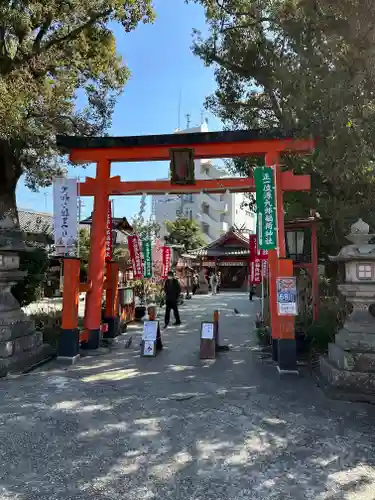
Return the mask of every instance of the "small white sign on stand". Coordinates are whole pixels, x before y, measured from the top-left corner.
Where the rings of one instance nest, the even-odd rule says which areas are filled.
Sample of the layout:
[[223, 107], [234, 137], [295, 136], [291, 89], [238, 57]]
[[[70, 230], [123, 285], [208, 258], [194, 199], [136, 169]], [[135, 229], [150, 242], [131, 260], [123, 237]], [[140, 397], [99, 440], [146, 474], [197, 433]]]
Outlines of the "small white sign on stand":
[[210, 340], [214, 339], [214, 324], [210, 322], [211, 323], [207, 323], [203, 322], [201, 326], [201, 338], [204, 339], [210, 339]]
[[141, 356], [156, 356], [156, 345], [157, 335], [159, 327], [159, 321], [144, 321], [143, 330], [141, 349]]

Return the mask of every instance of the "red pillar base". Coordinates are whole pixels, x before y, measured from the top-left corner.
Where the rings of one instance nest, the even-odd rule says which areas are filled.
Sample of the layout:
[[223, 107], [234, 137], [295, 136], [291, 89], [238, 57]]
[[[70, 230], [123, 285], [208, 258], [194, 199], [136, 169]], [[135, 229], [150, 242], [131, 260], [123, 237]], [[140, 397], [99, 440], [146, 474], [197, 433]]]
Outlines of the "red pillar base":
[[298, 375], [299, 373], [297, 369], [296, 343], [295, 339], [278, 339], [278, 370], [280, 374], [294, 374]]
[[103, 332], [103, 339], [112, 339], [118, 337], [120, 334], [120, 319], [119, 315], [114, 317], [104, 317], [103, 322], [107, 324], [108, 328], [106, 332]]
[[101, 333], [100, 329], [95, 329], [93, 330], [87, 330], [87, 341], [83, 343], [82, 344], [82, 349], [98, 349], [100, 346], [101, 337]]
[[59, 338], [58, 347], [58, 353], [57, 360], [60, 361], [66, 362], [70, 364], [74, 364], [80, 357], [79, 348], [79, 332], [78, 328], [74, 329], [63, 329]]

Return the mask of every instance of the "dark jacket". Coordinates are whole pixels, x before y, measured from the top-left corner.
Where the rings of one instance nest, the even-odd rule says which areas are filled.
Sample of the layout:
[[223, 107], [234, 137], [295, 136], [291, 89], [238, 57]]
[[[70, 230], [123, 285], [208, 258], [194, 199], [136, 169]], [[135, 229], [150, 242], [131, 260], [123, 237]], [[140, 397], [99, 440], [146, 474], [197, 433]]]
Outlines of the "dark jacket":
[[173, 302], [177, 302], [178, 299], [181, 293], [181, 288], [179, 283], [177, 279], [173, 278], [172, 280], [168, 279], [165, 281], [164, 288], [165, 296], [167, 301]]

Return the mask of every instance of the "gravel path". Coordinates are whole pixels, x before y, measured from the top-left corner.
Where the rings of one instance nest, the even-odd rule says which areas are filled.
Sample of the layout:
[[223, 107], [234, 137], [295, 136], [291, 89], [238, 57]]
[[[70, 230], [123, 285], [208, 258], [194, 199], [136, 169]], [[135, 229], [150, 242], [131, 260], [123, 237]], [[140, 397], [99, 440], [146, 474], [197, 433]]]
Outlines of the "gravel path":
[[[275, 368], [269, 360], [261, 358], [256, 348], [253, 327], [258, 302], [249, 302], [245, 294], [223, 294], [215, 297], [195, 297], [181, 308], [183, 325], [163, 332], [165, 348], [156, 358], [141, 358], [138, 353], [140, 326], [132, 325], [127, 333], [133, 335], [132, 349], [124, 349], [124, 338], [111, 350], [103, 349], [82, 359], [77, 366], [65, 368], [52, 364], [28, 375], [0, 381], [0, 500], [124, 500], [221, 500], [264, 499], [322, 500], [345, 499], [375, 500], [375, 407], [328, 400], [306, 373], [296, 378], [280, 379]], [[202, 320], [210, 320], [216, 307], [220, 307], [220, 332], [222, 341], [227, 338], [234, 348], [211, 362], [199, 360], [199, 325]]]

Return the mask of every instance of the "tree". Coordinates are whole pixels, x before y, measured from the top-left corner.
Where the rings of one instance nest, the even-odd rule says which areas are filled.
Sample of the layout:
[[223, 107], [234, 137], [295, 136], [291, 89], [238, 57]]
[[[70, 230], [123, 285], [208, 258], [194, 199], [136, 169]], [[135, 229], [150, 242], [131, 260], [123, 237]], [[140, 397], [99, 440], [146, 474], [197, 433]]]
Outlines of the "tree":
[[141, 239], [152, 239], [158, 236], [160, 231], [160, 225], [156, 222], [152, 220], [146, 220], [140, 211], [140, 213], [131, 219], [131, 225], [134, 231], [139, 237]]
[[0, 11], [1, 24], [0, 37], [0, 219], [8, 215], [18, 224], [15, 195], [18, 180], [24, 173], [27, 186], [32, 189], [49, 185], [54, 177], [62, 172], [64, 165], [55, 160], [59, 154], [55, 145], [55, 134], [65, 134], [89, 136], [102, 134], [107, 130], [117, 95], [121, 92], [129, 76], [129, 72], [117, 52], [113, 24], [118, 23], [126, 33], [134, 30], [139, 22], [149, 22], [153, 20], [152, 0], [50, 0], [46, 2], [39, 0], [17, 0], [10, 2], [1, 2]]
[[[312, 192], [288, 194], [285, 198], [288, 217], [306, 215], [309, 208], [316, 208], [323, 216], [321, 251], [327, 254], [336, 251], [343, 243], [349, 224], [361, 216], [370, 221], [375, 214], [374, 195], [375, 82], [373, 41], [375, 17], [375, 10], [359, 0], [305, 0], [297, 2], [289, 0], [192, 0], [204, 6], [210, 35], [204, 39], [199, 32], [195, 32], [194, 52], [208, 65], [214, 65], [217, 91], [207, 99], [206, 106], [222, 119], [226, 128], [260, 128], [279, 127], [303, 136], [313, 135], [317, 140], [316, 152], [310, 157], [303, 158], [283, 157], [283, 165], [300, 173], [310, 173], [312, 180]], [[245, 160], [235, 159], [231, 166], [238, 172], [247, 173], [260, 160], [253, 158]]]
[[[81, 280], [85, 280], [87, 277], [88, 268], [88, 264], [90, 256], [90, 231], [87, 229], [80, 229], [79, 234], [79, 254], [81, 261]], [[125, 271], [128, 266], [130, 261], [128, 249], [123, 246], [115, 245], [113, 247], [113, 260], [118, 262], [120, 271]]]
[[28, 272], [24, 279], [12, 287], [12, 294], [23, 308], [24, 307], [40, 299], [42, 295], [42, 284], [46, 282], [47, 274], [49, 263], [49, 257], [47, 252], [44, 248], [37, 247], [33, 248], [30, 248], [28, 252], [22, 252], [20, 255], [20, 270]]
[[166, 238], [167, 244], [183, 245], [184, 251], [193, 250], [204, 246], [205, 242], [200, 226], [195, 220], [190, 220], [186, 218], [180, 217], [174, 221], [166, 221], [165, 225], [169, 234]]

